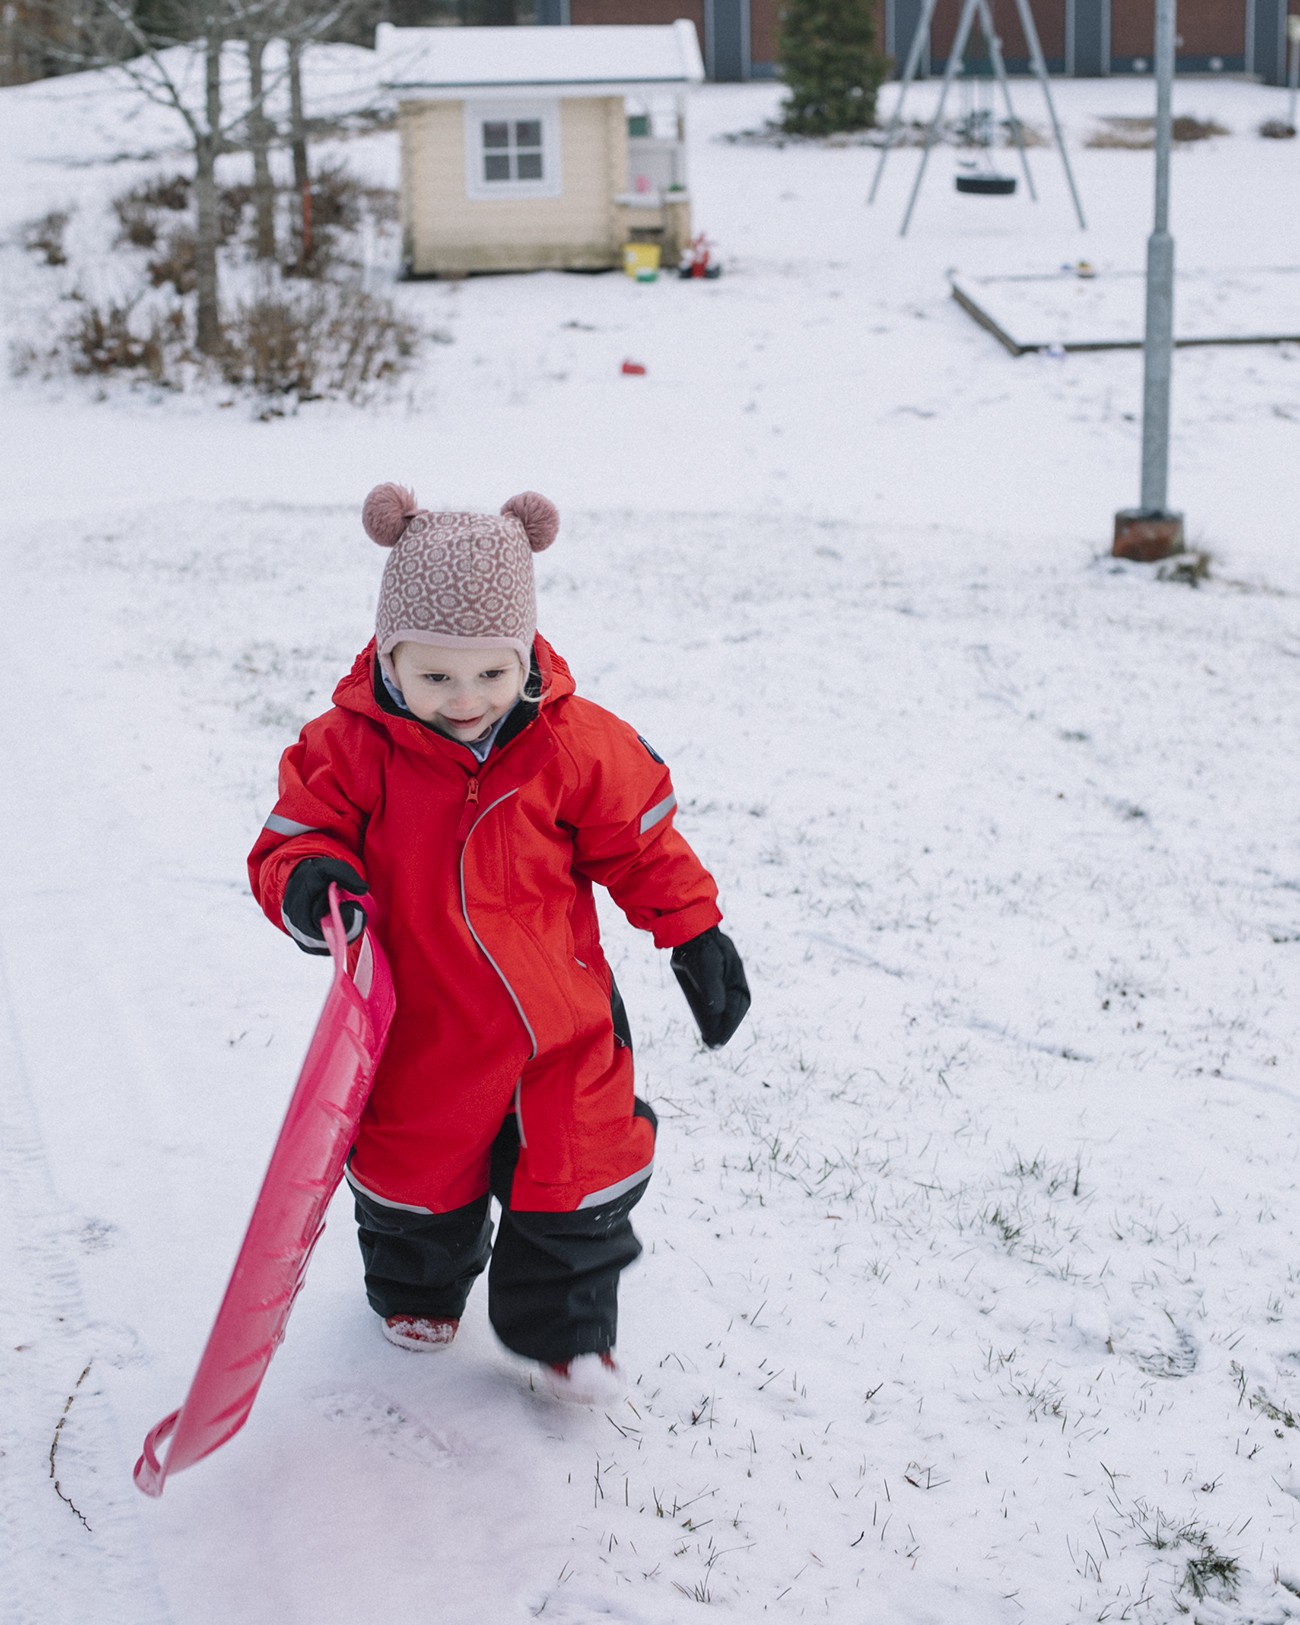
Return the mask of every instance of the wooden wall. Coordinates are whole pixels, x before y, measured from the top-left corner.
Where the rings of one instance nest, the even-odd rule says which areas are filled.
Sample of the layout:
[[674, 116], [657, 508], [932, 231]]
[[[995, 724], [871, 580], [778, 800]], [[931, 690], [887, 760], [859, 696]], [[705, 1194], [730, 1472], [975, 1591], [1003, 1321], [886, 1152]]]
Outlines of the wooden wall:
[[463, 102], [404, 103], [399, 114], [402, 159], [401, 204], [404, 261], [413, 274], [464, 275], [474, 271], [603, 267], [621, 263], [622, 246], [615, 219], [613, 197], [627, 186], [625, 109], [621, 98], [573, 98], [560, 103], [562, 193], [554, 198], [478, 200], [467, 197]]

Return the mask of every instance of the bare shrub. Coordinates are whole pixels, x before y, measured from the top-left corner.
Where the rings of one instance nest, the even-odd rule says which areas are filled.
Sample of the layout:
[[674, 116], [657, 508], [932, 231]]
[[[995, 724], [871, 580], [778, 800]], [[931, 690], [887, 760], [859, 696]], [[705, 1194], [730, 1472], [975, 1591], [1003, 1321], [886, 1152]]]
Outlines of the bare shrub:
[[1259, 135], [1267, 139], [1294, 139], [1297, 133], [1296, 128], [1284, 119], [1274, 118], [1263, 121], [1259, 127]]
[[162, 231], [158, 217], [160, 213], [185, 211], [189, 205], [191, 183], [185, 175], [177, 174], [143, 182], [120, 194], [111, 201], [119, 223], [118, 241], [149, 250], [156, 246]]
[[171, 176], [156, 178], [135, 188], [131, 194], [140, 200], [145, 206], [180, 213], [189, 207], [192, 182], [183, 172]]
[[162, 243], [159, 253], [148, 262], [147, 269], [151, 285], [156, 288], [170, 284], [178, 294], [188, 294], [194, 290], [197, 278], [196, 246], [194, 233], [187, 224], [178, 224]]
[[400, 374], [415, 358], [419, 341], [418, 328], [397, 314], [391, 302], [352, 284], [321, 284], [304, 291], [285, 289], [264, 294], [234, 309], [227, 324], [223, 371], [228, 382], [269, 394], [294, 395], [303, 400], [331, 394], [354, 402], [366, 398], [374, 385]]
[[152, 249], [158, 242], [159, 230], [154, 211], [128, 192], [113, 200], [113, 207], [119, 222], [118, 242], [145, 249]]
[[355, 246], [347, 243], [368, 221], [377, 226], [396, 223], [398, 212], [397, 192], [393, 189], [366, 184], [341, 164], [323, 166], [313, 181], [311, 189], [312, 252], [308, 260], [293, 267], [291, 275], [313, 278], [338, 278], [340, 268], [356, 264]]
[[70, 212], [62, 210], [54, 210], [23, 228], [22, 239], [24, 247], [30, 251], [41, 254], [46, 264], [52, 266], [61, 266], [67, 264], [67, 256], [64, 244], [64, 234], [70, 219]]
[[313, 179], [311, 190], [313, 228], [319, 231], [335, 230], [349, 232], [357, 229], [362, 221], [367, 187], [341, 163], [322, 166]]
[[176, 340], [178, 311], [171, 319], [157, 314], [140, 316], [135, 302], [99, 304], [82, 300], [76, 318], [63, 337], [71, 370], [79, 375], [102, 375], [117, 372], [140, 373], [156, 382], [165, 382], [168, 341]]
[[1231, 134], [1230, 130], [1213, 119], [1203, 120], [1187, 115], [1174, 117], [1172, 124], [1172, 138], [1176, 143], [1185, 144], [1227, 136]]
[[1209, 550], [1199, 549], [1177, 554], [1157, 567], [1156, 576], [1158, 580], [1184, 584], [1194, 588], [1210, 578], [1213, 555]]
[[[1102, 128], [1091, 133], [1085, 140], [1084, 146], [1095, 149], [1148, 150], [1155, 145], [1155, 120], [1150, 117], [1113, 116], [1102, 119]], [[1179, 115], [1172, 120], [1171, 134], [1175, 144], [1183, 145], [1229, 135], [1232, 131], [1213, 120], [1202, 120], [1189, 115]]]
[[374, 186], [367, 189], [365, 194], [367, 204], [373, 221], [378, 225], [391, 225], [397, 223], [399, 212], [399, 196], [396, 188]]

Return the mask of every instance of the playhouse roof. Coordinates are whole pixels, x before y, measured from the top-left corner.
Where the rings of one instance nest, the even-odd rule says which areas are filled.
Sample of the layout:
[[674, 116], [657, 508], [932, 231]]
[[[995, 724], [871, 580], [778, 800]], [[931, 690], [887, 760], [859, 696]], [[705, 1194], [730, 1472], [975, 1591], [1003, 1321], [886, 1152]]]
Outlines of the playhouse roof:
[[382, 23], [375, 32], [381, 83], [392, 89], [429, 92], [514, 87], [676, 86], [703, 81], [704, 70], [694, 25], [683, 18], [673, 23], [657, 25], [608, 25], [404, 28]]

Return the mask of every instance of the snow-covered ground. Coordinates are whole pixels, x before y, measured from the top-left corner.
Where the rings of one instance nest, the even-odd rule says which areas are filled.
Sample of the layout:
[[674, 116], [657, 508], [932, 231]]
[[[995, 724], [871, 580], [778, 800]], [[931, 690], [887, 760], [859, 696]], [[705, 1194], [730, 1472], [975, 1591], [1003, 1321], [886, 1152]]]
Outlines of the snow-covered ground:
[[[728, 268], [716, 284], [545, 275], [399, 287], [403, 309], [450, 335], [387, 408], [318, 405], [264, 424], [243, 403], [0, 381], [4, 759], [10, 864], [0, 968], [0, 1617], [6, 1625], [353, 1625], [357, 1620], [681, 1622], [698, 1614], [862, 1622], [1136, 1620], [1256, 1625], [1300, 1618], [1300, 1003], [1300, 521], [1300, 352], [1293, 348], [1180, 352], [1170, 493], [1213, 565], [1197, 591], [1105, 557], [1113, 511], [1136, 501], [1141, 361], [1129, 353], [1011, 359], [948, 299], [944, 274], [1140, 268], [1150, 216], [1151, 155], [1083, 146], [1098, 118], [1150, 111], [1151, 84], [1134, 80], [1057, 86], [1091, 229], [1079, 233], [1052, 153], [1032, 153], [1041, 201], [958, 198], [939, 153], [906, 241], [896, 233], [917, 155], [897, 153], [869, 211], [870, 152], [715, 141], [772, 113], [772, 87], [708, 87], [696, 100], [691, 189]], [[380, 560], [357, 523], [368, 487], [406, 479], [427, 504], [490, 506], [533, 486], [561, 506], [561, 542], [540, 560], [542, 623], [591, 695], [632, 719], [673, 764], [686, 832], [715, 871], [756, 992], [753, 1016], [729, 1050], [702, 1053], [664, 960], [616, 918], [608, 942], [635, 1025], [642, 1087], [661, 1112], [659, 1173], [639, 1213], [647, 1257], [625, 1280], [621, 1348], [631, 1392], [610, 1412], [559, 1410], [494, 1343], [477, 1301], [452, 1354], [421, 1361], [379, 1340], [341, 1201], [247, 1429], [150, 1503], [129, 1482], [144, 1431], [184, 1396], [324, 990], [326, 971], [269, 930], [246, 894], [242, 858], [272, 799], [277, 756], [366, 638]], [[1300, 264], [1300, 145], [1255, 138], [1285, 95], [1234, 82], [1179, 84], [1176, 105], [1235, 132], [1174, 156], [1179, 262], [1205, 271]], [[0, 232], [67, 201], [84, 209], [160, 166], [173, 132], [93, 81], [0, 92]], [[0, 248], [7, 340], [39, 324], [30, 256]], [[395, 178], [395, 137], [380, 132], [332, 148], [372, 179]], [[331, 56], [335, 107], [367, 100], [364, 57]]]

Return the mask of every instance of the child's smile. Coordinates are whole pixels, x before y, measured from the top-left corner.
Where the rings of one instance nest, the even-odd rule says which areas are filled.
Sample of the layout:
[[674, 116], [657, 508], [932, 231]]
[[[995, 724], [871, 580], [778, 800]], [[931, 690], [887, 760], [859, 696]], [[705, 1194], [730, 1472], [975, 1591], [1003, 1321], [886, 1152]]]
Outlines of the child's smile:
[[512, 649], [494, 650], [441, 648], [404, 640], [393, 649], [390, 656], [405, 703], [414, 716], [464, 744], [477, 740], [505, 715], [522, 693], [523, 673], [517, 654]]

